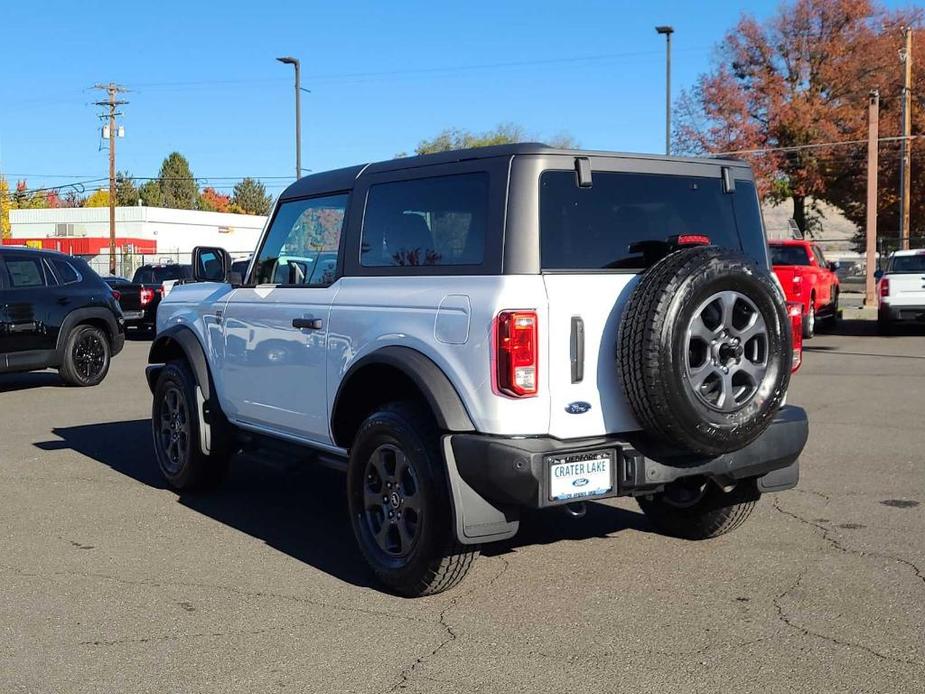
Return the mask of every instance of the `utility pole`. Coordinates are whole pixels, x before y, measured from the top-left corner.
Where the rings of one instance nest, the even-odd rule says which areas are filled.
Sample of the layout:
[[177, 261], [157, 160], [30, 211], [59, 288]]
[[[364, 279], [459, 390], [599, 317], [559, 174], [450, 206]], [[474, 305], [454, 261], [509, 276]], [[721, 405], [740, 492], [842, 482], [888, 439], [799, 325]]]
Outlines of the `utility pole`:
[[875, 89], [870, 92], [869, 99], [869, 117], [867, 179], [866, 240], [866, 262], [865, 307], [877, 307], [876, 289], [874, 275], [876, 266], [878, 174], [879, 118], [879, 91]]
[[671, 37], [674, 32], [673, 27], [666, 25], [656, 27], [657, 33], [665, 35], [666, 39], [666, 111], [665, 134], [665, 154], [670, 156], [671, 132]]
[[116, 140], [119, 135], [116, 125], [116, 117], [123, 115], [116, 110], [119, 106], [128, 104], [127, 101], [117, 100], [117, 95], [128, 90], [112, 82], [106, 84], [94, 84], [94, 89], [107, 91], [107, 99], [95, 102], [94, 104], [107, 108], [109, 113], [100, 114], [100, 118], [104, 120], [108, 119], [108, 126], [104, 127], [104, 137], [108, 136], [109, 144], [109, 221], [110, 235], [109, 239], [110, 261], [109, 266], [111, 275], [116, 275], [116, 234], [115, 217], [116, 195]]
[[300, 131], [301, 125], [300, 102], [301, 87], [300, 84], [300, 61], [296, 58], [289, 56], [276, 58], [279, 62], [293, 65], [294, 69], [295, 83], [295, 134], [296, 156], [296, 180], [300, 179], [302, 170], [301, 163], [301, 136]]
[[904, 84], [902, 94], [902, 127], [900, 185], [900, 248], [907, 251], [910, 247], [910, 238], [911, 234], [910, 221], [911, 173], [911, 97], [912, 75], [912, 27], [904, 27], [903, 32], [905, 43], [904, 49], [900, 53], [901, 60], [904, 65]]

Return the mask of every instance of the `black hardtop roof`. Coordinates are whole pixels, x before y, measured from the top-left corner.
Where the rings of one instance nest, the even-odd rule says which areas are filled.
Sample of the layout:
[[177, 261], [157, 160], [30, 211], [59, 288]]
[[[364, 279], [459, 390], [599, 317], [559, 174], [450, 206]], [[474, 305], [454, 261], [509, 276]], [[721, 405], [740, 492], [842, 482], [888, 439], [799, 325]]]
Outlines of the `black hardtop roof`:
[[579, 157], [603, 157], [704, 163], [741, 168], [747, 168], [748, 164], [742, 160], [732, 158], [704, 157], [699, 158], [589, 150], [555, 148], [541, 143], [521, 143], [497, 145], [405, 157], [374, 163], [357, 165], [305, 176], [292, 184], [280, 195], [281, 199], [294, 198], [321, 193], [351, 190], [359, 174], [372, 174], [463, 161], [522, 155], [559, 155]]

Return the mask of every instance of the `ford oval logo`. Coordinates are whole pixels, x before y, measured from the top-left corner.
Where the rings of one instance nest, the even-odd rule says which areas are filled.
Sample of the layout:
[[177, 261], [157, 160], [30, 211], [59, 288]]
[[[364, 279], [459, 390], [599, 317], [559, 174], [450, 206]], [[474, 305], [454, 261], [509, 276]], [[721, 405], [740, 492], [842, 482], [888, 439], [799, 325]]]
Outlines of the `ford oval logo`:
[[588, 484], [589, 480], [586, 478], [577, 478], [579, 479], [575, 479], [572, 483], [572, 486], [577, 487], [582, 487]]
[[570, 414], [582, 414], [587, 412], [592, 408], [591, 404], [583, 401], [577, 401], [568, 404], [565, 408], [565, 411]]

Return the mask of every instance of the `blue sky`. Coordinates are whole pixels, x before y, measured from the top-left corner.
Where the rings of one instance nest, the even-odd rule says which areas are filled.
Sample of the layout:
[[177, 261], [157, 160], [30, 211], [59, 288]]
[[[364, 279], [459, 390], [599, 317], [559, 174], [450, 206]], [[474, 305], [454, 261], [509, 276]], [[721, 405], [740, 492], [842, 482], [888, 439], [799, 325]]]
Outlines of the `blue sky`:
[[[94, 83], [114, 80], [130, 88], [122, 120], [127, 136], [118, 142], [118, 167], [138, 176], [155, 176], [164, 156], [175, 149], [188, 157], [194, 173], [220, 189], [229, 189], [234, 179], [247, 175], [265, 178], [271, 192], [279, 192], [294, 169], [292, 68], [275, 62], [275, 56], [290, 54], [302, 59], [303, 86], [312, 92], [303, 96], [303, 167], [318, 171], [410, 152], [419, 140], [452, 126], [483, 131], [501, 122], [515, 122], [540, 138], [566, 131], [587, 148], [658, 152], [664, 148], [664, 39], [653, 31], [656, 24], [673, 24], [673, 90], [675, 95], [709, 67], [714, 48], [742, 10], [727, 1], [677, 2], [559, 1], [369, 2], [238, 2], [38, 2], [2, 3], [0, 29], [0, 168], [10, 179], [27, 177], [31, 187], [106, 176], [108, 163], [99, 135]], [[744, 11], [763, 17], [773, 12], [778, 2], [745, 2]]]

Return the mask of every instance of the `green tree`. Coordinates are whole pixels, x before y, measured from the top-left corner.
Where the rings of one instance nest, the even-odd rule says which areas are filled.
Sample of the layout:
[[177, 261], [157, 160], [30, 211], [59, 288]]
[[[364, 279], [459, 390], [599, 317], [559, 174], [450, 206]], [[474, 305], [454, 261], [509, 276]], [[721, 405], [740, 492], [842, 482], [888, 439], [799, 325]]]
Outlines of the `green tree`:
[[116, 202], [117, 206], [133, 206], [137, 205], [140, 197], [138, 188], [135, 185], [131, 174], [126, 171], [116, 173]]
[[[439, 133], [433, 138], [420, 141], [415, 149], [415, 153], [419, 155], [455, 150], [522, 142], [538, 139], [526, 132], [523, 127], [512, 123], [503, 123], [490, 130], [479, 133], [457, 128], [447, 129]], [[554, 147], [563, 148], [576, 148], [577, 144], [571, 136], [565, 133], [561, 133], [548, 139], [548, 144]]]
[[233, 207], [245, 214], [264, 215], [268, 214], [272, 203], [272, 197], [267, 193], [264, 184], [248, 176], [235, 185], [231, 201]]
[[141, 185], [138, 191], [139, 197], [144, 205], [152, 207], [165, 207], [164, 200], [158, 180], [150, 180]]
[[173, 152], [163, 161], [158, 177], [158, 184], [160, 189], [163, 207], [181, 209], [196, 209], [199, 197], [199, 189], [186, 158], [178, 152]]

